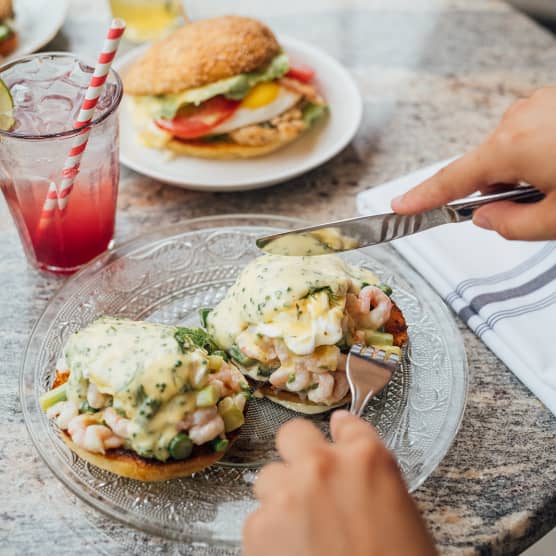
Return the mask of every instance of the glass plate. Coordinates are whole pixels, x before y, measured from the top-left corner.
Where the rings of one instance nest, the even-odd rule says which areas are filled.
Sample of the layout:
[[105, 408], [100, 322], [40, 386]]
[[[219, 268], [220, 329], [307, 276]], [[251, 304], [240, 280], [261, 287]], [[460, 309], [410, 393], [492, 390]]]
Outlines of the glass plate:
[[[156, 483], [143, 483], [118, 477], [84, 462], [68, 449], [40, 409], [38, 398], [50, 386], [59, 352], [69, 335], [104, 313], [167, 323], [198, 324], [198, 308], [217, 304], [247, 261], [259, 255], [253, 241], [258, 236], [302, 225], [300, 221], [281, 217], [240, 215], [197, 219], [143, 236], [99, 257], [68, 281], [52, 299], [35, 326], [27, 346], [20, 380], [21, 398], [27, 428], [38, 452], [55, 475], [71, 490], [89, 504], [111, 516], [143, 531], [179, 541], [239, 546], [243, 518], [256, 506], [250, 491], [260, 465], [275, 458], [273, 439], [278, 426], [294, 416], [292, 412], [265, 400], [256, 400], [249, 405], [246, 424], [232, 450], [221, 463], [191, 477]], [[467, 364], [462, 340], [452, 317], [438, 296], [389, 246], [379, 246], [345, 255], [349, 262], [366, 266], [393, 287], [395, 300], [405, 315], [409, 328], [409, 344], [404, 351], [403, 364], [386, 390], [370, 403], [363, 417], [376, 426], [381, 436], [395, 454], [411, 490], [417, 489], [441, 461], [455, 436], [464, 411], [467, 389]], [[327, 432], [327, 414], [311, 418], [323, 431]]]

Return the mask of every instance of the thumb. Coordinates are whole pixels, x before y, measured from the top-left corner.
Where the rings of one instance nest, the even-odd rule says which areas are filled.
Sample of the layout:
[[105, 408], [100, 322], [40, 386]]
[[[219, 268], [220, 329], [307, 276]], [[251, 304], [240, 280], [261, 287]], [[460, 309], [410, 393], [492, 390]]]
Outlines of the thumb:
[[331, 415], [330, 424], [331, 435], [335, 443], [349, 443], [362, 438], [376, 442], [380, 442], [379, 437], [374, 428], [364, 420], [344, 410], [337, 410]]
[[482, 228], [496, 231], [506, 239], [515, 240], [545, 240], [556, 239], [556, 193], [552, 193], [542, 201], [530, 204], [517, 203], [506, 201], [489, 204], [475, 211], [473, 220], [476, 225]]

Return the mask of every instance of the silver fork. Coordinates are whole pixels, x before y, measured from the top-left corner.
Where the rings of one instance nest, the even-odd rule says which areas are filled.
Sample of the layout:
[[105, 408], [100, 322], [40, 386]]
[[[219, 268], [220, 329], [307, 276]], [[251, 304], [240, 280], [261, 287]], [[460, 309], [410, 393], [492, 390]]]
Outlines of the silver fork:
[[360, 416], [371, 398], [381, 392], [390, 381], [394, 373], [400, 365], [400, 361], [397, 355], [393, 354], [387, 355], [385, 351], [370, 346], [368, 347], [357, 344], [351, 347], [346, 362], [346, 373], [351, 392], [351, 400], [350, 413]]

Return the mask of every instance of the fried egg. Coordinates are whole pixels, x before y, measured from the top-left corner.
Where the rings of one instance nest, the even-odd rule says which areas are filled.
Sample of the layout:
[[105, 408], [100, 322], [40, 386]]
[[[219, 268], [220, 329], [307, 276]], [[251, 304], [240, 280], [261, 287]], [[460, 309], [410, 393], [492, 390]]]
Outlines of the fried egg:
[[301, 95], [289, 90], [275, 82], [264, 82], [257, 85], [245, 96], [238, 108], [231, 117], [227, 119], [215, 128], [211, 129], [211, 134], [224, 134], [239, 128], [271, 120], [294, 106], [299, 102]]

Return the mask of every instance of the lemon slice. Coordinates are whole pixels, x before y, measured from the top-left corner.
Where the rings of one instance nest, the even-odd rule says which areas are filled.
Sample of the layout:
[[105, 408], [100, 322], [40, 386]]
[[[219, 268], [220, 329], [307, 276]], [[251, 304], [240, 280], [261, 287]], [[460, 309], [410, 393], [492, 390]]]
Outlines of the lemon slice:
[[14, 108], [14, 102], [9, 90], [5, 83], [0, 78], [0, 130], [7, 131], [11, 129], [15, 125], [15, 120], [13, 116]]

